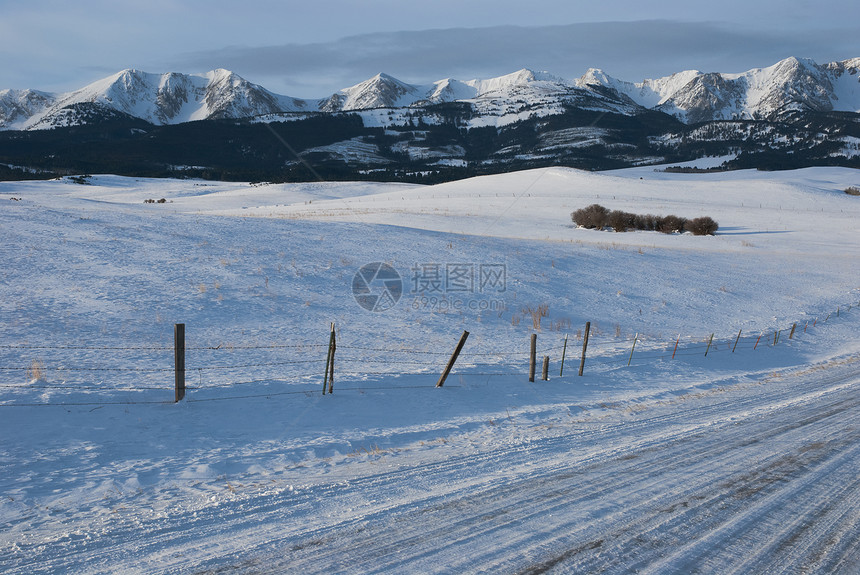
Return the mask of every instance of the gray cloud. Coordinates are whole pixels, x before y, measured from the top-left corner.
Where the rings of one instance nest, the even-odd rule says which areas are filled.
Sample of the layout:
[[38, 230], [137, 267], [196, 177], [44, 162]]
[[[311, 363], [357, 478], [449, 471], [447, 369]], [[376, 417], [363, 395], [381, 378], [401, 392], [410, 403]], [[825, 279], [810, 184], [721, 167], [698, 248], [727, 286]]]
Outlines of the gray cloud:
[[809, 30], [804, 33], [754, 30], [722, 23], [696, 23], [656, 20], [635, 22], [617, 22], [531, 27], [506, 26], [365, 34], [324, 43], [253, 47], [234, 46], [214, 51], [187, 54], [166, 64], [178, 70], [207, 70], [218, 67], [227, 68], [274, 91], [300, 97], [322, 97], [384, 71], [407, 82], [424, 83], [450, 77], [464, 80], [502, 75], [524, 68], [547, 71], [566, 78], [578, 77], [590, 67], [601, 68], [610, 75], [632, 81], [660, 77], [684, 70], [739, 72], [770, 65], [788, 56], [809, 57], [823, 63], [858, 56], [854, 29]]

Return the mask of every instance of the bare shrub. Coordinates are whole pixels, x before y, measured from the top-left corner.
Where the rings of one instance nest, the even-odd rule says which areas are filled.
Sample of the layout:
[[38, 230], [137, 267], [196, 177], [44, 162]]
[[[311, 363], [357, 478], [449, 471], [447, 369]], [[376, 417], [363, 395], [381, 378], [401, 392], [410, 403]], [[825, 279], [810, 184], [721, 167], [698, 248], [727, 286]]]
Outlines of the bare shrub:
[[654, 231], [656, 228], [658, 217], [652, 214], [644, 214], [646, 215], [637, 214], [634, 218], [634, 226], [637, 230], [650, 231]]
[[719, 227], [716, 221], [709, 217], [703, 217], [695, 218], [686, 222], [684, 229], [696, 235], [715, 235], [715, 234]]
[[548, 316], [548, 304], [543, 304], [533, 308], [532, 306], [528, 306], [523, 309], [523, 314], [527, 314], [531, 316], [533, 323], [533, 327], [536, 331], [541, 329], [541, 318]]
[[32, 360], [31, 365], [27, 368], [26, 373], [27, 378], [33, 381], [45, 381], [46, 377], [46, 370], [45, 366], [41, 361], [37, 360]]
[[845, 189], [844, 192], [849, 195], [856, 196], [860, 196], [860, 188], [859, 188], [855, 186], [852, 186]]
[[593, 204], [587, 207], [577, 210], [571, 214], [572, 221], [578, 226], [590, 229], [603, 229], [609, 226], [616, 232], [625, 232], [632, 228], [645, 231], [657, 231], [667, 234], [680, 233], [688, 230], [695, 235], [715, 235], [719, 225], [711, 218], [706, 216], [689, 220], [675, 215], [659, 216], [651, 214], [635, 214], [619, 210], [610, 210], [598, 204]]
[[602, 229], [607, 225], [608, 221], [609, 210], [598, 204], [593, 204], [589, 206], [575, 211], [571, 215], [572, 220], [576, 225], [590, 229]]
[[673, 215], [670, 215], [659, 218], [658, 220], [656, 228], [659, 232], [666, 234], [670, 234], [683, 231], [686, 220], [683, 218]]
[[634, 227], [635, 219], [636, 215], [619, 210], [612, 210], [609, 214], [607, 219], [609, 226], [613, 228], [615, 232], [625, 232], [630, 228]]

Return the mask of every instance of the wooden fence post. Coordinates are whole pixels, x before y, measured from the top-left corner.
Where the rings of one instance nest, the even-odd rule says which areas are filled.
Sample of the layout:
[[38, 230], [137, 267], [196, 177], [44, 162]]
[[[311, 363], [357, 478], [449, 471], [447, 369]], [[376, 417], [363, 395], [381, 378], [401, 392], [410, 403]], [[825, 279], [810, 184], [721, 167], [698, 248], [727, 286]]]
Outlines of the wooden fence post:
[[185, 396], [185, 323], [174, 324], [175, 377], [175, 402], [181, 401]]
[[636, 333], [631, 350], [630, 356], [629, 357], [627, 366], [630, 366], [635, 348], [638, 338], [638, 333]]
[[331, 323], [331, 329], [325, 369], [324, 375], [324, 379], [322, 389], [322, 394], [325, 395], [327, 390], [330, 368], [332, 361], [333, 351], [334, 325], [335, 324]]
[[678, 346], [680, 339], [680, 332], [679, 334], [675, 344], [672, 356], [672, 359], [676, 358], [675, 357]]
[[536, 346], [537, 334], [533, 333], [530, 339], [530, 352], [529, 375], [529, 382], [535, 382], [536, 357]]
[[436, 387], [442, 387], [444, 383], [455, 363], [469, 335], [469, 332], [464, 330], [462, 335], [438, 382], [437, 381]]
[[331, 327], [330, 344], [331, 350], [330, 354], [329, 371], [329, 375], [328, 379], [329, 383], [328, 393], [333, 395], [333, 389], [334, 369], [336, 349], [336, 335], [335, 326], [333, 322]]
[[544, 356], [543, 362], [542, 375], [542, 380], [544, 381], [548, 381], [549, 356]]
[[739, 332], [733, 347], [732, 349], [732, 353], [734, 353], [740, 338], [742, 330], [739, 330]]
[[705, 348], [705, 357], [708, 357], [708, 352], [711, 351], [711, 344], [714, 343], [714, 334], [711, 334], [711, 339], [708, 340], [708, 346], [706, 350]]
[[763, 332], [762, 332], [759, 337], [758, 337], [754, 346], [754, 350], [756, 350], [758, 344], [763, 334]]
[[795, 332], [797, 325], [796, 321], [792, 326], [791, 331], [789, 337], [789, 339], [793, 339], [793, 336]]
[[580, 366], [578, 374], [580, 376], [584, 375], [583, 374], [586, 356], [586, 353], [588, 342], [590, 330], [590, 322], [586, 322], [583, 344], [581, 360]]
[[566, 351], [568, 340], [568, 336], [567, 334], [565, 335], [563, 351], [561, 359], [560, 371], [559, 376], [560, 378], [563, 374], [564, 362], [565, 361]]

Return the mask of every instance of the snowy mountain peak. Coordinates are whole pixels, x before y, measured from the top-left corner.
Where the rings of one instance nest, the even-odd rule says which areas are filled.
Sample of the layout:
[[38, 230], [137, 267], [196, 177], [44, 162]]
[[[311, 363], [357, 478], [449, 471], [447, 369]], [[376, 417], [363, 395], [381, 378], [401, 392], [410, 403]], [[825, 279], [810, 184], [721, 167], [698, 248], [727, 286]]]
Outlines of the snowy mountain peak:
[[226, 69], [216, 69], [204, 74], [192, 75], [177, 73], [153, 74], [134, 69], [126, 69], [90, 84], [79, 90], [59, 95], [50, 95], [42, 100], [42, 105], [30, 113], [23, 122], [15, 123], [15, 119], [0, 120], [2, 126], [29, 129], [48, 128], [59, 125], [66, 125], [70, 120], [69, 113], [62, 110], [81, 104], [96, 104], [159, 125], [214, 118], [239, 117], [303, 110], [306, 103], [272, 93]]
[[628, 97], [638, 104], [648, 108], [653, 108], [663, 103], [675, 93], [681, 89], [701, 73], [695, 70], [690, 70], [674, 74], [670, 76], [654, 80], [646, 79], [639, 83], [635, 83], [617, 79], [607, 74], [601, 69], [591, 68], [581, 77], [574, 84], [582, 88], [591, 89], [598, 87], [605, 87], [614, 90], [620, 94]]
[[52, 94], [29, 89], [21, 90], [7, 90], [0, 90], [0, 128], [24, 123], [35, 114], [51, 105], [55, 99]]
[[516, 72], [499, 77], [484, 80], [476, 79], [465, 82], [449, 78], [435, 82], [429, 85], [419, 86], [408, 84], [392, 76], [382, 73], [351, 87], [342, 90], [321, 102], [319, 108], [322, 111], [330, 112], [379, 108], [404, 107], [454, 101], [464, 101], [487, 97], [502, 98], [509, 96], [512, 90], [520, 90], [535, 85], [545, 89], [549, 86], [559, 89], [567, 89], [568, 83], [563, 79], [545, 72], [537, 72], [527, 69], [522, 69]]
[[568, 82], [561, 78], [555, 76], [546, 72], [536, 72], [525, 68], [507, 75], [485, 80], [473, 80], [467, 83], [477, 88], [478, 96], [486, 95], [490, 93], [501, 92], [520, 87], [524, 87], [534, 83], [545, 83], [560, 86], [568, 86]]
[[209, 79], [211, 83], [224, 82], [240, 83], [245, 82], [245, 80], [231, 71], [223, 68], [217, 68], [205, 74], [205, 76]]
[[321, 103], [320, 110], [330, 112], [345, 110], [356, 110], [389, 107], [407, 107], [422, 97], [418, 89], [391, 76], [380, 72], [375, 76], [351, 87], [343, 89]]
[[608, 85], [615, 82], [615, 79], [605, 73], [602, 69], [594, 68], [589, 68], [576, 82], [576, 84], [581, 86], [600, 85]]
[[654, 80], [648, 80], [635, 84], [616, 80], [597, 70], [589, 70], [576, 84], [582, 86], [604, 86], [629, 97], [640, 105], [670, 113], [689, 123], [740, 118], [763, 119], [794, 111], [860, 111], [860, 93], [856, 71], [860, 58], [821, 66], [810, 59], [789, 57], [767, 68], [759, 68], [736, 74], [707, 73], [691, 70]]
[[537, 81], [564, 82], [563, 80], [552, 75], [546, 72], [536, 72], [527, 68], [523, 68], [513, 73], [496, 78], [493, 80], [503, 83], [515, 85], [522, 85]]
[[765, 119], [796, 111], [833, 111], [860, 112], [860, 58], [818, 65], [812, 59], [789, 57], [769, 67], [732, 74], [688, 70], [660, 78], [634, 83], [614, 78], [602, 70], [590, 67], [580, 78], [572, 81], [526, 68], [500, 77], [462, 81], [449, 78], [425, 85], [411, 85], [383, 72], [321, 100], [305, 101], [275, 94], [226, 69], [216, 69], [203, 74], [154, 74], [130, 68], [94, 82], [78, 90], [61, 95], [28, 90], [0, 90], [0, 129], [30, 129], [47, 128], [76, 122], [75, 114], [65, 110], [84, 104], [90, 119], [99, 110], [110, 110], [159, 125], [214, 118], [236, 118], [297, 112], [332, 112], [411, 107], [456, 101], [471, 102], [483, 116], [504, 115], [536, 104], [546, 111], [559, 110], [562, 102], [579, 102], [586, 106], [608, 106], [620, 113], [634, 113], [641, 107], [663, 111], [689, 123], [742, 118]]
[[475, 87], [461, 81], [448, 78], [434, 83], [427, 93], [427, 100], [431, 102], [446, 102], [460, 100], [465, 100], [473, 98], [477, 95], [477, 91]]

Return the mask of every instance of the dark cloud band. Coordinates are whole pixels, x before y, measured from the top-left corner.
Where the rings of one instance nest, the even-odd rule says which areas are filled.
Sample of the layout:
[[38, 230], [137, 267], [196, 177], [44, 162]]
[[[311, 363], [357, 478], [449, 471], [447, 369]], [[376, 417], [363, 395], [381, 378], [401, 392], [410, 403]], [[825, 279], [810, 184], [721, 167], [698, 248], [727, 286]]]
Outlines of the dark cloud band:
[[178, 70], [201, 71], [224, 67], [280, 93], [304, 97], [321, 97], [383, 72], [412, 83], [427, 83], [447, 77], [465, 80], [506, 74], [522, 68], [545, 70], [566, 78], [578, 77], [590, 67], [601, 68], [610, 75], [630, 81], [661, 77], [687, 69], [727, 72], [742, 72], [752, 68], [768, 66], [788, 56], [807, 57], [823, 62], [857, 57], [854, 32], [850, 30], [813, 30], [798, 34], [748, 29], [721, 23], [695, 23], [655, 20], [534, 27], [509, 26], [381, 33], [347, 37], [333, 42], [259, 47], [232, 46], [220, 50], [189, 54], [168, 63]]

